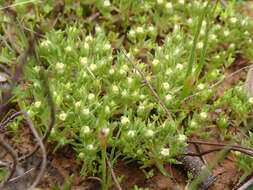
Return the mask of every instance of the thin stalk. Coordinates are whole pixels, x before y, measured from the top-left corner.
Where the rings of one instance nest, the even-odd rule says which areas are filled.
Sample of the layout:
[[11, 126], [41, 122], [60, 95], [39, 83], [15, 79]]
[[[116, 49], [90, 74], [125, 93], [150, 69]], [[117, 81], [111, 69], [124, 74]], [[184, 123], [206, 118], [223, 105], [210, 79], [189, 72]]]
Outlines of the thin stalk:
[[186, 96], [188, 96], [190, 92], [190, 90], [193, 84], [195, 79], [194, 78], [192, 75], [192, 69], [195, 58], [196, 51], [196, 47], [198, 40], [200, 32], [202, 25], [202, 23], [204, 19], [204, 17], [208, 11], [208, 8], [211, 2], [211, 0], [209, 0], [208, 3], [203, 10], [199, 18], [199, 19], [196, 32], [195, 31], [193, 43], [190, 54], [189, 62], [188, 64], [184, 82], [184, 86], [181, 98], [179, 99], [183, 100]]
[[102, 186], [103, 190], [107, 190], [108, 188], [106, 182], [106, 146], [102, 146]]

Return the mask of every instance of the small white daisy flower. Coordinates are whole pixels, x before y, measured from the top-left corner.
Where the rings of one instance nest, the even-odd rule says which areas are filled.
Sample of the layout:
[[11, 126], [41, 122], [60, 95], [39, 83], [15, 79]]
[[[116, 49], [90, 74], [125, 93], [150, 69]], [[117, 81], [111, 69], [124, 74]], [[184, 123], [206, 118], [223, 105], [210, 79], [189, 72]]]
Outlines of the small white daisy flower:
[[75, 107], [77, 108], [81, 106], [81, 101], [79, 101], [75, 103]]
[[201, 83], [196, 87], [200, 90], [203, 90], [205, 87], [206, 86], [202, 83]]
[[130, 130], [127, 132], [127, 136], [132, 137], [136, 136], [135, 135], [135, 131], [134, 130]]
[[152, 63], [155, 67], [156, 66], [160, 63], [159, 60], [155, 59], [152, 61]]
[[206, 112], [202, 112], [201, 111], [200, 116], [202, 119], [206, 119], [208, 115], [207, 114]]
[[187, 22], [190, 26], [193, 22], [192, 18], [189, 18], [187, 21]]
[[227, 30], [224, 31], [224, 36], [227, 36], [231, 33]]
[[124, 89], [121, 94], [122, 94], [123, 97], [126, 97], [127, 95], [128, 94], [126, 89]]
[[72, 47], [70, 46], [68, 46], [64, 49], [69, 52], [72, 50]]
[[120, 93], [119, 92], [119, 88], [115, 85], [112, 86], [112, 91], [116, 94]]
[[140, 34], [143, 34], [144, 32], [144, 31], [143, 27], [137, 27], [136, 32]]
[[163, 88], [166, 90], [168, 90], [170, 87], [169, 83], [165, 82], [163, 83], [161, 84], [163, 84]]
[[198, 42], [197, 45], [198, 50], [199, 49], [203, 48], [204, 44], [203, 42]]
[[149, 128], [146, 132], [146, 136], [148, 137], [152, 137], [154, 135], [154, 131], [150, 129]]
[[94, 149], [94, 145], [93, 144], [89, 144], [87, 147], [88, 150], [93, 150]]
[[132, 84], [133, 80], [133, 78], [129, 77], [127, 79], [129, 85]]
[[100, 131], [102, 131], [102, 134], [103, 132], [106, 137], [109, 133], [110, 131], [110, 129], [108, 128], [104, 128]]
[[48, 47], [50, 44], [51, 46], [51, 41], [49, 40], [44, 40], [43, 42], [42, 40], [41, 46]]
[[84, 48], [87, 49], [89, 49], [89, 45], [86, 41], [84, 44]]
[[169, 94], [165, 96], [166, 101], [168, 101], [172, 100], [172, 95]]
[[129, 33], [129, 34], [131, 37], [135, 37], [136, 34], [134, 30], [130, 30]]
[[109, 0], [105, 0], [104, 2], [104, 6], [107, 7], [109, 7], [111, 4]]
[[159, 4], [163, 4], [165, 2], [162, 0], [157, 0], [158, 5]]
[[88, 134], [90, 132], [90, 128], [88, 126], [84, 126], [82, 127], [82, 131], [84, 134]]
[[112, 46], [108, 43], [107, 42], [104, 46], [105, 51], [106, 50], [109, 50], [111, 47]]
[[40, 73], [38, 72], [42, 69], [41, 68], [40, 66], [35, 66], [33, 69], [36, 71], [34, 72]]
[[80, 61], [82, 65], [86, 65], [88, 60], [87, 57], [82, 57], [81, 56]]
[[233, 17], [230, 19], [231, 23], [235, 24], [237, 22], [237, 18], [235, 17]]
[[60, 120], [65, 121], [65, 120], [67, 116], [67, 114], [63, 112], [63, 113], [60, 114], [59, 117]]
[[210, 37], [211, 40], [216, 40], [217, 38], [218, 37], [214, 34], [211, 34]]
[[39, 108], [41, 105], [41, 101], [36, 101], [34, 104], [36, 108]]
[[89, 115], [90, 112], [88, 108], [84, 108], [82, 111], [82, 112], [85, 116]]
[[184, 4], [184, 0], [179, 0], [178, 3], [180, 4]]
[[62, 72], [64, 70], [64, 66], [65, 66], [62, 62], [58, 62], [57, 64], [56, 62], [56, 69], [60, 72]]
[[91, 71], [93, 71], [97, 69], [97, 68], [96, 64], [91, 64], [89, 67]]
[[166, 9], [171, 9], [172, 8], [172, 4], [173, 3], [169, 2], [165, 4]]
[[236, 156], [240, 156], [241, 154], [242, 153], [238, 151], [234, 151], [234, 153]]
[[253, 104], [253, 97], [250, 97], [248, 101], [250, 104]]
[[163, 156], [169, 156], [170, 154], [170, 149], [168, 148], [162, 148], [161, 153]]
[[124, 125], [129, 124], [130, 123], [130, 119], [129, 121], [128, 117], [122, 116], [121, 119], [121, 124]]
[[93, 100], [95, 97], [96, 96], [92, 93], [91, 92], [88, 96], [89, 101], [90, 100]]
[[197, 124], [193, 119], [190, 123], [191, 128], [192, 127], [195, 127]]
[[105, 106], [105, 111], [106, 113], [110, 113], [110, 108], [107, 104], [107, 106]]
[[181, 64], [177, 64], [176, 67], [176, 69], [181, 70], [182, 70], [184, 66]]
[[185, 135], [181, 134], [179, 134], [178, 139], [180, 142], [184, 142], [188, 139], [187, 138]]

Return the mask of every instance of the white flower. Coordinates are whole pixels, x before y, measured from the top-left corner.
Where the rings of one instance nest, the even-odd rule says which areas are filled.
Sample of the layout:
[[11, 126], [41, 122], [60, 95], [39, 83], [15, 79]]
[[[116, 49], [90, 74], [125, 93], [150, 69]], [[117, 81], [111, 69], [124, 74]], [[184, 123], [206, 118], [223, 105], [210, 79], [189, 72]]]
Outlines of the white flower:
[[169, 94], [165, 96], [166, 101], [170, 101], [172, 98], [173, 97]]
[[106, 50], [109, 50], [111, 47], [112, 46], [108, 43], [107, 42], [104, 46], [105, 51]]
[[155, 67], [156, 66], [160, 63], [159, 60], [155, 59], [152, 61], [152, 63]]
[[88, 150], [93, 150], [94, 148], [93, 144], [89, 144], [87, 147]]
[[69, 52], [72, 50], [72, 47], [70, 46], [68, 46], [64, 49]]
[[95, 97], [96, 96], [92, 93], [91, 92], [88, 96], [89, 101], [90, 100], [93, 100]]
[[59, 119], [63, 121], [66, 119], [67, 115], [67, 114], [63, 112], [59, 115]]
[[176, 24], [174, 27], [174, 32], [177, 32], [179, 28], [178, 24], [177, 26]]
[[181, 64], [177, 64], [176, 67], [176, 69], [181, 70], [182, 70], [184, 66]]
[[143, 28], [141, 27], [137, 27], [136, 32], [140, 34], [143, 34], [144, 32]]
[[88, 108], [84, 108], [82, 111], [82, 112], [85, 116], [89, 115], [90, 112]]
[[96, 26], [95, 29], [96, 33], [100, 33], [102, 31], [100, 26]]
[[62, 72], [64, 68], [65, 65], [63, 63], [59, 62], [56, 64], [56, 69], [60, 72]]
[[82, 77], [85, 78], [87, 77], [87, 73], [85, 72], [84, 71]]
[[150, 130], [150, 129], [146, 131], [146, 136], [148, 137], [152, 137], [154, 134], [153, 130]]
[[180, 4], [184, 4], [184, 0], [179, 0], [178, 3]]
[[177, 55], [180, 51], [179, 47], [178, 49], [177, 47], [174, 52], [175, 55]]
[[129, 33], [130, 36], [133, 37], [135, 36], [135, 31], [134, 30], [130, 30]]
[[145, 95], [143, 94], [141, 94], [140, 97], [141, 100], [145, 99]]
[[166, 3], [165, 7], [168, 9], [171, 9], [172, 8], [172, 4], [173, 3], [170, 2]]
[[89, 45], [86, 41], [84, 44], [84, 48], [87, 49], [89, 49]]
[[119, 88], [115, 85], [112, 86], [112, 91], [116, 94], [120, 93], [119, 92]]
[[248, 101], [249, 103], [253, 104], [253, 97], [250, 97]]
[[90, 35], [88, 35], [87, 37], [86, 35], [85, 41], [88, 41], [86, 42], [91, 41], [93, 40], [93, 37]]
[[127, 134], [127, 136], [132, 137], [136, 136], [135, 135], [135, 131], [133, 130], [129, 130]]
[[206, 24], [207, 24], [205, 20], [203, 20], [202, 24], [205, 28]]
[[126, 97], [127, 95], [128, 94], [126, 89], [124, 89], [121, 94], [122, 94], [123, 97]]
[[34, 71], [38, 73], [41, 69], [41, 67], [40, 66], [36, 66], [32, 69], [36, 70]]
[[115, 71], [112, 67], [109, 71], [110, 76], [111, 75], [114, 74]]
[[103, 128], [101, 131], [105, 136], [109, 134], [108, 133], [110, 132], [110, 129], [108, 128]]
[[121, 119], [121, 124], [124, 125], [129, 124], [130, 123], [130, 119], [129, 121], [128, 117], [122, 116]]
[[79, 101], [75, 103], [75, 107], [77, 108], [81, 106], [81, 101]]
[[227, 30], [224, 31], [224, 36], [227, 36], [231, 33]]
[[158, 5], [159, 4], [163, 4], [164, 1], [162, 0], [157, 0]]
[[189, 18], [187, 21], [187, 22], [190, 26], [193, 22], [192, 18]]
[[170, 75], [172, 72], [173, 71], [169, 68], [168, 68], [165, 73], [166, 75]]
[[235, 24], [237, 22], [237, 18], [235, 17], [233, 17], [230, 19], [231, 23]]
[[178, 138], [179, 142], [185, 142], [187, 138], [185, 135], [181, 134], [179, 134]]
[[104, 6], [107, 7], [111, 5], [111, 4], [109, 0], [105, 0], [104, 2]]
[[205, 87], [206, 86], [202, 83], [201, 83], [196, 87], [200, 90], [203, 90]]
[[35, 105], [36, 108], [39, 108], [41, 105], [41, 101], [36, 101], [34, 105]]
[[204, 44], [203, 42], [198, 42], [197, 45], [198, 50], [199, 49], [203, 48]]
[[145, 106], [143, 105], [141, 105], [137, 108], [140, 110], [144, 110], [145, 108]]
[[86, 65], [88, 60], [87, 57], [82, 57], [81, 56], [80, 61], [82, 65]]
[[195, 127], [197, 124], [193, 119], [190, 123], [191, 128], [192, 127]]
[[154, 27], [153, 26], [149, 26], [148, 30], [151, 32], [155, 31], [154, 30]]
[[210, 36], [211, 40], [216, 40], [217, 38], [215, 34], [213, 34]]
[[133, 78], [129, 77], [127, 79], [129, 85], [132, 84], [133, 80]]
[[120, 75], [122, 75], [126, 74], [126, 71], [124, 69], [120, 69], [119, 72]]
[[220, 55], [216, 55], [215, 58], [218, 59], [220, 58]]
[[206, 112], [202, 112], [201, 111], [200, 116], [202, 119], [206, 119], [207, 117], [207, 113]]
[[34, 113], [32, 112], [34, 111], [28, 110], [27, 113], [30, 117], [33, 116]]
[[170, 87], [169, 83], [165, 82], [163, 84], [163, 88], [166, 90], [168, 90]]
[[89, 67], [91, 70], [92, 71], [96, 70], [97, 67], [96, 64], [91, 64]]
[[170, 154], [170, 149], [168, 148], [162, 148], [161, 153], [163, 156], [169, 156]]
[[107, 106], [105, 106], [105, 111], [106, 113], [110, 113], [110, 108], [107, 104]]
[[88, 134], [90, 132], [90, 128], [88, 126], [84, 126], [82, 127], [82, 131], [84, 134]]
[[51, 41], [49, 40], [44, 40], [43, 42], [42, 40], [41, 46], [48, 47], [50, 44], [51, 46]]

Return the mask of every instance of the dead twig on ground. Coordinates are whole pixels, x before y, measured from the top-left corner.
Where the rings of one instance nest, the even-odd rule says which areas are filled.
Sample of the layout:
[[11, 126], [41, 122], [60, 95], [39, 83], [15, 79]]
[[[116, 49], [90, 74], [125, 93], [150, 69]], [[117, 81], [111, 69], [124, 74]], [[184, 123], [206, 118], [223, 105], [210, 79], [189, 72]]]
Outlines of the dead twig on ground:
[[107, 164], [109, 167], [111, 171], [111, 174], [115, 183], [118, 190], [122, 190], [122, 189], [117, 179], [113, 169], [110, 162], [109, 158], [108, 158], [106, 154], [106, 158]]
[[14, 174], [16, 170], [16, 167], [18, 163], [18, 157], [16, 153], [11, 146], [10, 146], [5, 142], [3, 138], [0, 139], [0, 144], [11, 156], [13, 160], [13, 163], [11, 167], [11, 172], [10, 170], [8, 174], [5, 178], [1, 183], [0, 185], [0, 189], [3, 189], [7, 184], [9, 180]]

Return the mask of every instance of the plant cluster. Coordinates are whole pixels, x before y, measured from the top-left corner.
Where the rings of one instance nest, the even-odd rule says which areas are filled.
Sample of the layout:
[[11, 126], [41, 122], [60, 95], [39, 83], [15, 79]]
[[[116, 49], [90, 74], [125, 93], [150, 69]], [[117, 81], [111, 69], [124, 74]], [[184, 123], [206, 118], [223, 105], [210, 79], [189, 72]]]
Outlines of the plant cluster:
[[[60, 147], [70, 144], [77, 153], [77, 159], [83, 163], [81, 174], [85, 176], [103, 171], [103, 158], [100, 154], [105, 148], [110, 148], [110, 160], [114, 163], [119, 156], [123, 156], [127, 160], [137, 160], [141, 163], [143, 168], [156, 164], [164, 175], [168, 175], [163, 169], [163, 162], [180, 163], [173, 157], [183, 154], [183, 148], [187, 146], [187, 139], [198, 131], [202, 139], [208, 140], [214, 132], [213, 127], [221, 130], [221, 140], [227, 138], [236, 143], [240, 143], [248, 147], [253, 147], [252, 134], [250, 130], [243, 132], [247, 138], [241, 139], [236, 131], [249, 127], [253, 102], [252, 97], [248, 97], [243, 83], [238, 83], [228, 89], [221, 86], [208, 88], [225, 77], [225, 71], [231, 68], [236, 68], [240, 66], [240, 59], [251, 60], [253, 56], [252, 30], [253, 26], [252, 19], [237, 13], [235, 8], [243, 2], [231, 1], [226, 8], [223, 4], [210, 5], [207, 16], [201, 21], [200, 16], [207, 3], [201, 0], [197, 1], [175, 0], [171, 1], [161, 0], [148, 0], [143, 2], [139, 0], [71, 1], [66, 0], [63, 12], [63, 16], [58, 19], [58, 28], [48, 30], [36, 48], [39, 63], [34, 59], [30, 59], [24, 70], [25, 77], [28, 81], [25, 86], [18, 85], [15, 89], [15, 98], [22, 110], [27, 110], [39, 132], [43, 135], [47, 129], [49, 110], [41, 81], [41, 72], [46, 73], [49, 78], [49, 84], [56, 107], [56, 122], [50, 135], [50, 140], [56, 142], [55, 151]], [[49, 0], [44, 3], [42, 11], [38, 10], [42, 5], [34, 2], [35, 12], [24, 16], [24, 22], [32, 29], [37, 27], [36, 19], [46, 25], [46, 16], [50, 19], [54, 14], [54, 8], [59, 6], [60, 1], [55, 2]], [[168, 118], [163, 108], [156, 100], [138, 72], [132, 66], [120, 50], [127, 49], [127, 55], [143, 73], [171, 113], [175, 121], [173, 122]], [[253, 158], [237, 152], [233, 153], [238, 159], [237, 166], [248, 174], [253, 166]], [[182, 103], [184, 87], [188, 70], [195, 80], [188, 94], [200, 93], [198, 95]], [[6, 46], [1, 49], [1, 56], [7, 60], [16, 59], [12, 47]], [[192, 65], [188, 64], [194, 42], [194, 35], [199, 28], [199, 36], [196, 41], [195, 58]], [[22, 16], [27, 7], [23, 5], [14, 8], [18, 11], [18, 17]], [[98, 11], [101, 22], [95, 23], [90, 19]], [[67, 15], [74, 15], [76, 19], [75, 23], [69, 24]], [[13, 131], [17, 131], [19, 120], [9, 126]], [[6, 25], [1, 24], [1, 33], [7, 32]], [[8, 17], [1, 16], [2, 20], [8, 21]], [[222, 93], [220, 97], [216, 96], [217, 92]], [[87, 18], [83, 24], [83, 17]], [[212, 119], [215, 118], [215, 126]]]

